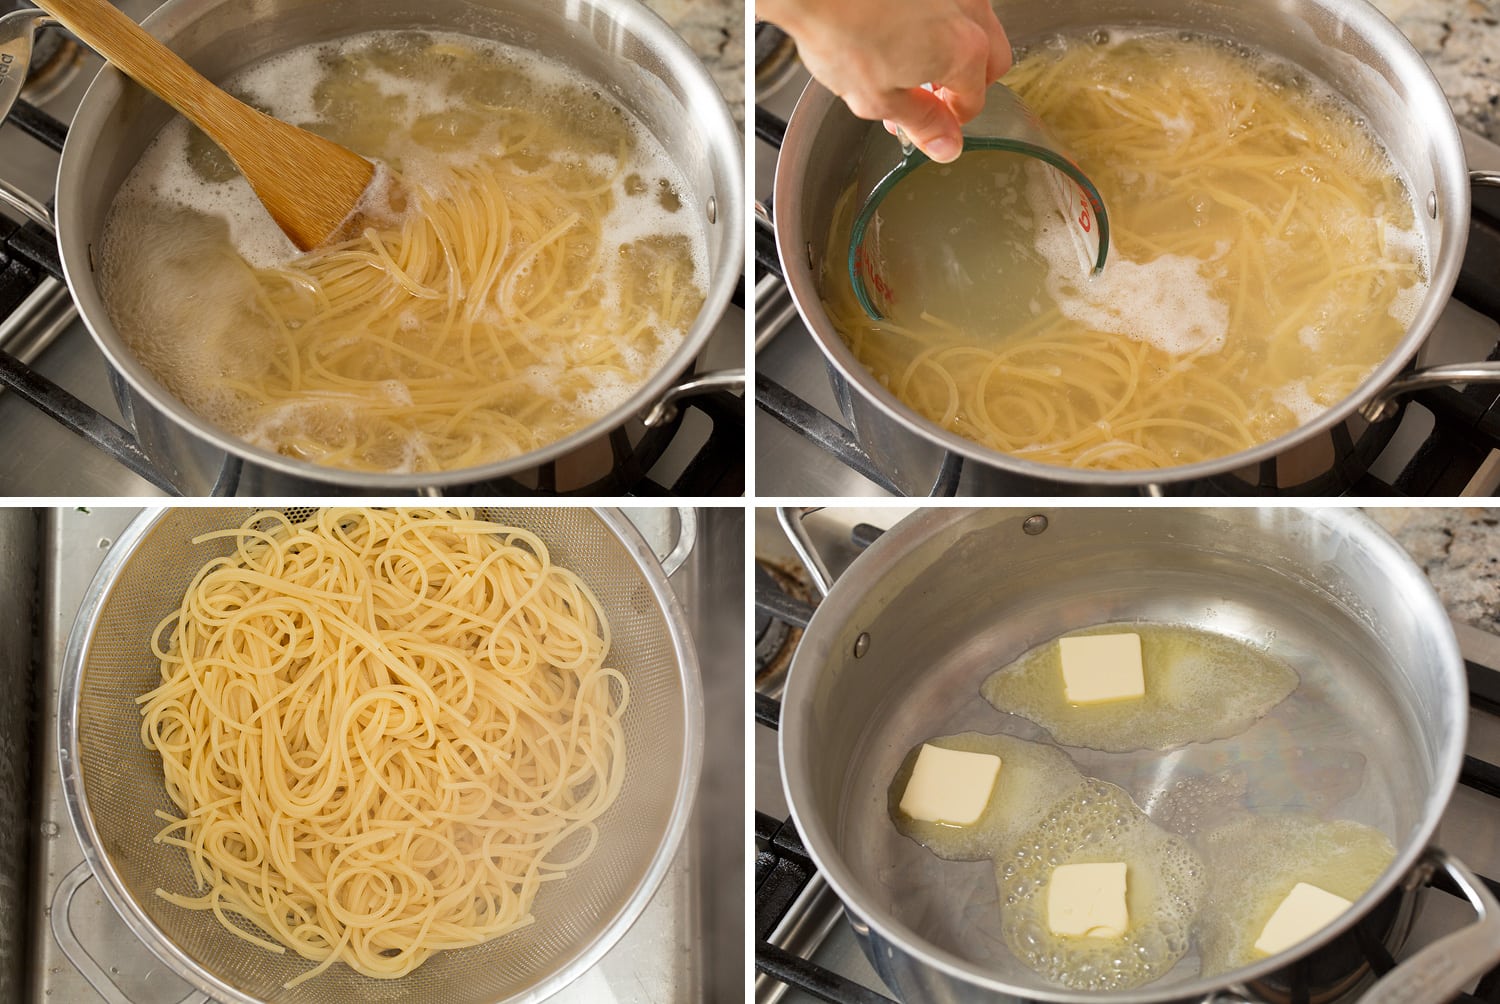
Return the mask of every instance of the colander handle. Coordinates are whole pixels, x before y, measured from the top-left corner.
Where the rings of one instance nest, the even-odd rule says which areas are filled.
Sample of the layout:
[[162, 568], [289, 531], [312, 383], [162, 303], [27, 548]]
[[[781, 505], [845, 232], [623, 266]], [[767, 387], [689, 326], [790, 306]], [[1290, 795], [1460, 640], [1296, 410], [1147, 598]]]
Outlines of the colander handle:
[[[686, 561], [698, 541], [698, 511], [691, 507], [622, 507], [620, 511], [642, 535], [660, 563], [664, 575], [671, 577]], [[665, 519], [668, 513], [675, 515], [674, 521]]]

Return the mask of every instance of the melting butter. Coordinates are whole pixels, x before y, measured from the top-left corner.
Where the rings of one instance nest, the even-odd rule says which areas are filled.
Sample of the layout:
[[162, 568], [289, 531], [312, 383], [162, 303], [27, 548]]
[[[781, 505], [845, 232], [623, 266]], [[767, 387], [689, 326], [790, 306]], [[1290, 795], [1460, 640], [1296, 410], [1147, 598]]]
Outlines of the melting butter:
[[1238, 735], [1291, 694], [1300, 682], [1295, 671], [1268, 653], [1242, 641], [1183, 626], [1156, 624], [1111, 624], [1069, 633], [1068, 638], [1127, 632], [1139, 634], [1146, 688], [1143, 698], [1076, 706], [1064, 694], [1059, 639], [1037, 646], [986, 679], [981, 694], [999, 710], [1023, 716], [1044, 728], [1061, 744], [1115, 752], [1171, 748]]

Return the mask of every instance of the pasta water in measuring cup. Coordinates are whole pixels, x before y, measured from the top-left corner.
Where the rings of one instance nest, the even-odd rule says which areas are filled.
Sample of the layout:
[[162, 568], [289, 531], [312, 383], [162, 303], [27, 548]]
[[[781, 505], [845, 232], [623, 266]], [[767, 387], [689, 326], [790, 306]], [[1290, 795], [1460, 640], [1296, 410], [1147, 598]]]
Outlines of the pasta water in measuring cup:
[[1082, 273], [1101, 272], [1108, 252], [1108, 217], [1099, 192], [1078, 165], [1013, 91], [998, 82], [988, 88], [984, 111], [964, 128], [963, 154], [951, 164], [935, 164], [904, 140], [872, 127], [861, 157], [853, 195], [859, 204], [848, 247], [848, 269], [856, 298], [869, 317], [902, 325], [924, 320], [975, 332], [998, 328], [1015, 309], [990, 292], [1002, 284], [1009, 289], [1043, 287], [1049, 261], [1076, 255]]

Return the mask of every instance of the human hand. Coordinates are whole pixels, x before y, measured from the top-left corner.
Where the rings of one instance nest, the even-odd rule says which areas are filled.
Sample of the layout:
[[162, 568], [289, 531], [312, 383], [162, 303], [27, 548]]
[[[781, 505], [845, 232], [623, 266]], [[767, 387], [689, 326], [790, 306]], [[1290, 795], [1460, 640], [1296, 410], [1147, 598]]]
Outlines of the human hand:
[[1011, 68], [1012, 56], [1009, 42], [988, 0], [758, 0], [757, 15], [782, 27], [796, 41], [800, 55], [813, 76], [843, 99], [855, 115], [903, 128], [910, 139], [934, 161], [951, 162], [962, 151], [961, 125], [976, 116], [983, 107], [985, 89]]

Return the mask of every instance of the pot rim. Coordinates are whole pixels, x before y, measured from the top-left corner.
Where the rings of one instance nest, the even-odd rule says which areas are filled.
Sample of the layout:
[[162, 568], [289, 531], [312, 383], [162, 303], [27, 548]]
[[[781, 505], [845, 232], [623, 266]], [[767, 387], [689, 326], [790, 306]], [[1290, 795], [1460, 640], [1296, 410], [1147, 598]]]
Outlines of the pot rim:
[[[70, 126], [58, 167], [56, 205], [57, 242], [65, 279], [86, 328], [112, 368], [155, 408], [188, 432], [227, 453], [284, 474], [346, 488], [408, 490], [473, 483], [525, 473], [591, 443], [645, 413], [691, 366], [727, 309], [744, 267], [744, 210], [743, 170], [725, 172], [731, 183], [715, 193], [715, 223], [703, 223], [706, 241], [711, 241], [710, 227], [726, 227], [725, 258], [708, 280], [703, 306], [670, 358], [619, 405], [568, 436], [523, 454], [465, 468], [411, 473], [360, 471], [323, 465], [283, 455], [245, 441], [201, 417], [177, 398], [129, 350], [109, 315], [91, 266], [92, 251], [75, 211], [90, 154], [101, 129], [128, 92], [145, 92], [110, 64], [105, 64], [87, 89]], [[578, 0], [583, 6], [608, 11], [621, 34], [642, 38], [694, 97], [695, 126], [706, 137], [708, 150], [732, 153], [734, 165], [742, 161], [742, 138], [722, 94], [697, 55], [666, 21], [638, 0]], [[169, 45], [187, 28], [212, 16], [216, 9], [240, 0], [167, 0], [142, 21], [142, 26]], [[352, 25], [348, 35], [362, 30]]]
[[[1284, 435], [1232, 454], [1178, 466], [1124, 471], [1093, 470], [1044, 463], [995, 450], [945, 429], [906, 406], [856, 359], [824, 309], [799, 211], [785, 212], [787, 200], [801, 204], [804, 177], [818, 166], [806, 162], [817, 133], [830, 114], [840, 114], [841, 100], [814, 79], [806, 86], [791, 114], [775, 169], [774, 190], [783, 196], [783, 211], [776, 216], [776, 245], [786, 283], [797, 310], [826, 359], [851, 385], [886, 416], [925, 441], [985, 465], [1042, 481], [1118, 489], [1210, 478], [1263, 463], [1340, 424], [1394, 380], [1419, 351], [1450, 298], [1467, 242], [1471, 199], [1463, 141], [1449, 103], [1431, 69], [1405, 36], [1371, 4], [1350, 4], [1329, 0], [1306, 0], [1314, 6], [1337, 10], [1340, 19], [1353, 36], [1379, 40], [1420, 106], [1408, 119], [1422, 124], [1437, 151], [1436, 190], [1448, 188], [1440, 246], [1428, 249], [1429, 288], [1400, 341], [1349, 396]], [[1422, 212], [1421, 196], [1413, 191], [1414, 211]], [[1170, 28], [1168, 23], [1144, 26]]]
[[[794, 824], [810, 857], [846, 909], [913, 959], [956, 980], [986, 990], [1044, 1004], [1076, 1004], [1082, 991], [1008, 984], [974, 964], [923, 939], [889, 913], [861, 901], [860, 882], [843, 863], [836, 838], [815, 813], [810, 784], [798, 746], [805, 728], [800, 720], [813, 705], [813, 690], [822, 673], [821, 659], [838, 627], [848, 622], [866, 592], [880, 588], [882, 570], [904, 555], [912, 538], [926, 540], [978, 510], [972, 507], [935, 507], [918, 511], [875, 540], [834, 583], [814, 612], [788, 671], [777, 743], [782, 783]], [[1375, 883], [1338, 919], [1292, 949], [1225, 974], [1162, 987], [1085, 994], [1115, 1004], [1153, 1004], [1206, 999], [1232, 985], [1251, 983], [1278, 971], [1337, 938], [1363, 918], [1409, 874], [1434, 837], [1442, 811], [1422, 820]], [[1435, 632], [1443, 655], [1441, 668], [1462, 695], [1468, 692], [1463, 659], [1445, 608], [1423, 572], [1394, 538], [1357, 509], [1340, 507], [1302, 508], [1308, 518], [1341, 531], [1364, 550], [1378, 554], [1394, 578], [1406, 580], [1402, 593], [1410, 599], [1413, 619]], [[1462, 766], [1467, 724], [1448, 733], [1441, 759], [1434, 764], [1433, 794], [1442, 794], [1435, 804], [1445, 807], [1451, 799]], [[1125, 515], [1128, 508], [1110, 510]]]

